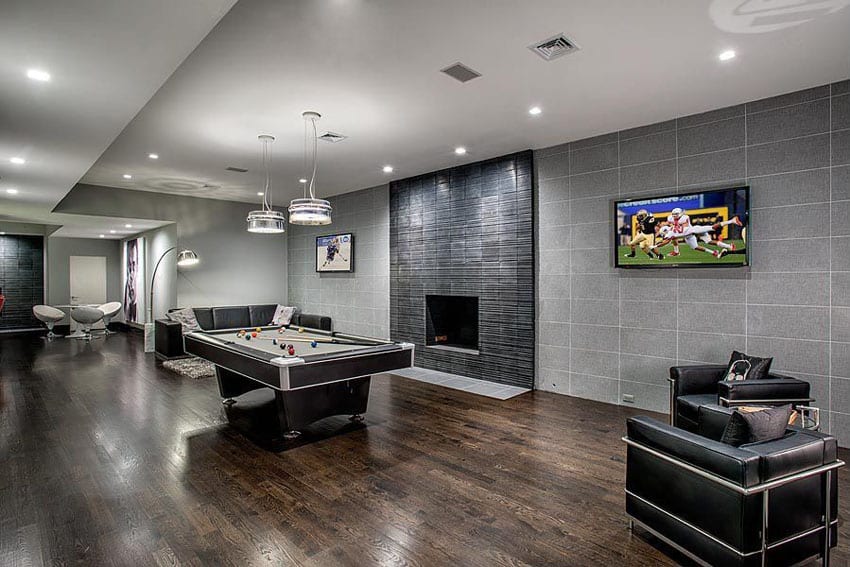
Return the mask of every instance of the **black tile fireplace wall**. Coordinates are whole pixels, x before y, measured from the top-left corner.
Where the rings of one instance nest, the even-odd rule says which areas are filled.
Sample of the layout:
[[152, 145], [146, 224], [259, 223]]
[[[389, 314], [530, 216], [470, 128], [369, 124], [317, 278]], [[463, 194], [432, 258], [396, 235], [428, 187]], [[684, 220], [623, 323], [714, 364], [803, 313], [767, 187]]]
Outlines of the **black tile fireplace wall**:
[[[534, 380], [534, 304], [533, 163], [531, 150], [390, 183], [390, 321], [392, 338], [416, 344], [416, 366], [495, 382], [531, 388]], [[479, 354], [425, 347], [426, 295], [478, 296], [479, 300]]]
[[0, 330], [8, 330], [40, 327], [41, 323], [31, 314], [33, 305], [44, 303], [44, 236], [0, 235], [0, 288], [6, 298], [5, 306], [0, 314]]

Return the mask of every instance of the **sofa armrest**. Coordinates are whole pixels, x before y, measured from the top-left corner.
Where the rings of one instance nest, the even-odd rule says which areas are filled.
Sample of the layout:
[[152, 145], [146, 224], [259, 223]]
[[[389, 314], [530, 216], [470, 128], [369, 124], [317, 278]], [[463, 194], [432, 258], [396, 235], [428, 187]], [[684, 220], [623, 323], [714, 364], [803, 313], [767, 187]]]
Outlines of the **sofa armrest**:
[[332, 320], [330, 317], [312, 314], [297, 313], [293, 318], [292, 324], [305, 327], [327, 331], [332, 331]]
[[720, 381], [717, 386], [718, 395], [727, 405], [731, 403], [739, 405], [746, 402], [807, 402], [812, 401], [810, 397], [810, 383], [792, 378], [768, 378], [766, 379], [758, 379], [731, 381]]
[[807, 435], [800, 432], [788, 431], [784, 437], [775, 440], [742, 445], [741, 449], [757, 454], [760, 458], [760, 475], [762, 483], [829, 464], [824, 458], [827, 452], [824, 447], [825, 439]]
[[674, 459], [702, 470], [712, 475], [745, 488], [759, 484], [759, 458], [757, 454], [706, 438], [682, 429], [676, 428], [645, 416], [637, 416], [627, 419], [627, 441], [665, 454]]
[[158, 359], [167, 359], [185, 356], [181, 323], [167, 319], [157, 319], [155, 322], [155, 353]]
[[717, 393], [716, 385], [723, 377], [724, 373], [728, 367], [724, 365], [695, 365], [693, 366], [675, 366], [670, 368], [670, 377], [672, 393], [674, 398], [684, 395], [697, 394], [712, 394]]

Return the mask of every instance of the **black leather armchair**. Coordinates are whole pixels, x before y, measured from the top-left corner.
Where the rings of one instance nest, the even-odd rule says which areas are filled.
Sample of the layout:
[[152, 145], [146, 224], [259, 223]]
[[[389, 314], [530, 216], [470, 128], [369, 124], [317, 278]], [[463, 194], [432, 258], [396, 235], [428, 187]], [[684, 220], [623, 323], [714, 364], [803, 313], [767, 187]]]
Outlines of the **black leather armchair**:
[[701, 406], [709, 404], [719, 404], [730, 407], [739, 405], [756, 404], [808, 404], [814, 401], [810, 396], [810, 385], [806, 382], [790, 377], [771, 373], [767, 379], [732, 381], [721, 381], [727, 369], [727, 365], [695, 365], [670, 367], [670, 424], [693, 432], [697, 431], [699, 410]]
[[[268, 325], [274, 315], [277, 304], [263, 304], [261, 305], [214, 307], [197, 307], [193, 309], [200, 327], [204, 330], [212, 330], [234, 328], [245, 328]], [[167, 319], [156, 319], [155, 324], [155, 355], [158, 360], [165, 360], [186, 357], [181, 324]], [[332, 321], [330, 317], [311, 314], [296, 313], [293, 317], [290, 324], [294, 326], [301, 326], [328, 331], [332, 331]]]
[[626, 507], [632, 529], [636, 524], [703, 565], [745, 566], [764, 565], [792, 565], [818, 555], [828, 565], [829, 550], [837, 544], [838, 511], [837, 469], [845, 464], [837, 458], [837, 439], [814, 431], [789, 429], [779, 440], [736, 447], [665, 424], [644, 416], [628, 419], [627, 452]]

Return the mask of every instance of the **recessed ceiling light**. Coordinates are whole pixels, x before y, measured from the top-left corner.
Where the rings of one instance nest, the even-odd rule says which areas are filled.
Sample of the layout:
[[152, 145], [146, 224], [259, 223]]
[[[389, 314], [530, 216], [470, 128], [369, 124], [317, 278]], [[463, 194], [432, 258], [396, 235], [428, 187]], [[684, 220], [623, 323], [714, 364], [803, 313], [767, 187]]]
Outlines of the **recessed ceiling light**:
[[100, 234], [99, 237], [100, 238], [105, 238], [105, 235], [104, 234]]
[[0, 231], [0, 236], [4, 235], [7, 233], [4, 231]]
[[736, 52], [733, 50], [727, 50], [720, 53], [718, 57], [720, 61], [725, 61], [730, 60], [736, 57]]
[[391, 173], [395, 170], [394, 169], [391, 165], [385, 165], [382, 170], [383, 170], [384, 173]]
[[132, 175], [130, 174], [123, 174], [123, 178], [128, 180], [132, 179]]
[[456, 147], [454, 151], [455, 154], [458, 155], [464, 155], [468, 152], [467, 151], [465, 147]]
[[110, 234], [114, 234], [118, 231], [114, 230], [110, 230], [110, 232], [109, 230]]
[[49, 73], [45, 71], [37, 69], [29, 69], [26, 74], [28, 78], [38, 81], [45, 82], [49, 81], [51, 77]]
[[303, 178], [300, 178], [299, 181], [299, 183], [305, 184], [307, 183], [307, 179]]
[[26, 159], [19, 157], [11, 157], [9, 161], [14, 164], [18, 165], [22, 165], [26, 163]]
[[7, 188], [6, 191], [9, 194], [18, 194], [18, 189], [14, 188]]
[[148, 155], [149, 159], [156, 160], [159, 158], [159, 155], [155, 153], [151, 153]]
[[264, 196], [264, 192], [257, 192], [257, 196]]
[[538, 106], [535, 106], [530, 108], [528, 112], [529, 112], [530, 115], [539, 115], [542, 113], [542, 109]]
[[132, 224], [125, 224], [125, 226], [124, 224], [125, 228], [132, 228]]

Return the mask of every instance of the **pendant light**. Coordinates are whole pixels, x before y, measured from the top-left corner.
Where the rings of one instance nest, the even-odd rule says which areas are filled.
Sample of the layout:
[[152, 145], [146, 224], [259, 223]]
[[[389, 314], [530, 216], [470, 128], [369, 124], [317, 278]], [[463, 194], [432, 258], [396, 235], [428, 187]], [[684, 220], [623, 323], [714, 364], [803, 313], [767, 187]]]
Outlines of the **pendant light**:
[[305, 121], [305, 156], [308, 137], [312, 132], [312, 173], [309, 179], [309, 197], [307, 196], [308, 187], [305, 183], [303, 198], [292, 200], [289, 207], [289, 223], [299, 225], [323, 225], [332, 224], [331, 215], [332, 207], [328, 201], [316, 198], [315, 193], [315, 183], [317, 168], [317, 142], [318, 138], [316, 124], [321, 117], [319, 113], [311, 111], [306, 111], [302, 115]]
[[271, 162], [271, 145], [275, 139], [272, 135], [262, 135], [258, 137], [262, 145], [262, 158], [265, 171], [265, 182], [264, 186], [262, 208], [249, 213], [247, 219], [249, 233], [277, 234], [284, 233], [286, 219], [283, 213], [272, 208]]

